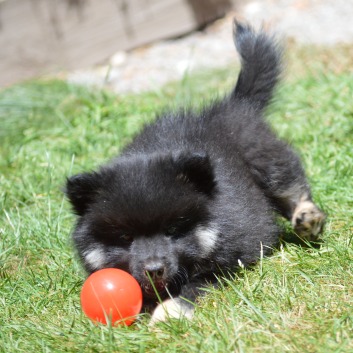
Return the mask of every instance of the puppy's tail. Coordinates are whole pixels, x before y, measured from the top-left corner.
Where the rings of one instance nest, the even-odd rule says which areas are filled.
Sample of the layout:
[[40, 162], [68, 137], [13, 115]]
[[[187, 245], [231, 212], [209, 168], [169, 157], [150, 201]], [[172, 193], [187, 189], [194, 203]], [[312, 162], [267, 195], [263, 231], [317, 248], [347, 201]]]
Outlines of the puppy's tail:
[[281, 72], [281, 62], [282, 52], [274, 38], [267, 35], [263, 32], [255, 33], [250, 26], [240, 24], [234, 20], [234, 41], [241, 58], [241, 69], [236, 86], [232, 94], [232, 99], [248, 99], [257, 102], [258, 107], [262, 109], [268, 104], [272, 97], [273, 92]]

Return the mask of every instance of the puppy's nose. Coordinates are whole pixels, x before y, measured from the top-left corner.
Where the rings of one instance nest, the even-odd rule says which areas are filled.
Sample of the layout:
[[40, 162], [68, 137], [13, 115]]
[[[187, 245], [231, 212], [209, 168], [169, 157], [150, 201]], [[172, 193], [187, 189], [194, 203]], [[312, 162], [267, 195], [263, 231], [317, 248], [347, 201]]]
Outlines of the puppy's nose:
[[158, 262], [152, 262], [150, 263], [145, 265], [145, 274], [147, 278], [151, 278], [153, 281], [157, 281], [162, 279], [164, 275], [165, 269], [162, 263]]

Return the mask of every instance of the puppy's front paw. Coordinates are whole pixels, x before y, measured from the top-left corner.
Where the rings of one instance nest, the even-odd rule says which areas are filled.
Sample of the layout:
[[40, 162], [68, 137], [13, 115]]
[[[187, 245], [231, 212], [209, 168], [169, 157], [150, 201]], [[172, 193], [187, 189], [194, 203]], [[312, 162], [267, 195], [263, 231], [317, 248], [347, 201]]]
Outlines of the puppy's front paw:
[[150, 325], [153, 325], [158, 322], [164, 322], [171, 318], [174, 319], [181, 319], [183, 318], [192, 319], [194, 311], [193, 305], [186, 302], [180, 298], [172, 298], [165, 301], [157, 306], [153, 313], [150, 321]]
[[313, 202], [309, 201], [301, 201], [297, 206], [293, 214], [292, 219], [292, 225], [296, 233], [301, 237], [308, 240], [317, 240], [323, 228], [325, 222], [326, 216]]

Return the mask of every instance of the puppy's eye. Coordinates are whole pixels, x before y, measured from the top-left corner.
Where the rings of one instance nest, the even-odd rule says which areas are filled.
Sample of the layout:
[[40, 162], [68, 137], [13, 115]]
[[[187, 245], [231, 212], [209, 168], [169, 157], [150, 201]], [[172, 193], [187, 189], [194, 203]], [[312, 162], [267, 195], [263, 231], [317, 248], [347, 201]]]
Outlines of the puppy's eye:
[[127, 243], [131, 243], [133, 240], [133, 236], [130, 234], [126, 233], [122, 233], [121, 235], [120, 233], [120, 239]]
[[176, 226], [172, 226], [168, 228], [166, 232], [166, 235], [171, 236], [172, 236], [176, 235], [178, 230]]
[[179, 217], [175, 222], [169, 226], [165, 232], [166, 235], [169, 236], [176, 238], [182, 237], [186, 235], [190, 230], [192, 226], [191, 222], [189, 218], [181, 217]]

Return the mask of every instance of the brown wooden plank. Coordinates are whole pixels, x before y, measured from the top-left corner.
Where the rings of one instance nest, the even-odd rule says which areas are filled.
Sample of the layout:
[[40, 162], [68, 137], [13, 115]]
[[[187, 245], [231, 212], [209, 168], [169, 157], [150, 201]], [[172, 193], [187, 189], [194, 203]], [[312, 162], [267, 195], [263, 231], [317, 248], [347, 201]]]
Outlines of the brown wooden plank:
[[8, 85], [21, 80], [62, 69], [69, 70], [90, 66], [102, 62], [119, 50], [127, 50], [163, 38], [179, 35], [192, 30], [202, 24], [223, 14], [229, 6], [229, 0], [101, 0], [7, 0], [0, 3], [0, 86]]

